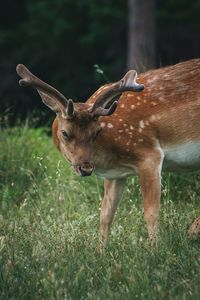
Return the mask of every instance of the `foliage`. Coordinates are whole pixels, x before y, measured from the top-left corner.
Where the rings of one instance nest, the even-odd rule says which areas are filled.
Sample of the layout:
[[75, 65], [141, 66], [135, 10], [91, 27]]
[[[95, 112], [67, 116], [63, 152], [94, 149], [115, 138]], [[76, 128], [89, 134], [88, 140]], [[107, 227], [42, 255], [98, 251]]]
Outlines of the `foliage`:
[[[9, 106], [14, 105], [16, 112], [21, 115], [23, 111], [27, 111], [27, 105], [29, 111], [36, 106], [40, 109], [44, 109], [39, 100], [32, 102], [33, 94], [23, 90], [18, 87], [17, 76], [15, 75], [15, 67], [17, 63], [24, 63], [35, 73], [44, 80], [50, 83], [59, 89], [68, 97], [81, 101], [85, 101], [89, 96], [100, 84], [105, 83], [104, 78], [95, 71], [93, 66], [97, 62], [114, 80], [124, 67], [125, 69], [126, 45], [126, 2], [119, 0], [101, 1], [101, 5], [95, 1], [87, 0], [71, 1], [67, 0], [51, 1], [53, 0], [23, 1], [15, 7], [16, 11], [12, 14], [13, 20], [12, 24], [7, 24], [5, 17], [10, 12], [12, 1], [10, 0], [4, 9], [3, 19], [5, 24], [0, 31], [0, 55], [7, 67], [11, 64], [10, 71], [15, 77], [11, 79], [13, 85], [8, 93], [9, 95]], [[6, 87], [2, 89], [8, 91], [7, 82]], [[20, 98], [15, 96], [20, 94]], [[17, 100], [20, 105], [16, 105]], [[8, 98], [7, 93], [4, 97]]]
[[200, 3], [198, 0], [194, 0], [192, 4], [193, 5], [188, 5], [188, 1], [186, 0], [169, 0], [164, 2], [160, 1], [160, 4], [158, 4], [159, 9], [157, 11], [157, 17], [159, 18], [159, 22], [163, 24], [165, 26], [173, 26], [173, 28], [177, 26], [182, 26], [183, 22], [185, 23], [190, 22], [188, 25], [194, 28], [195, 28], [196, 25], [200, 26], [199, 11], [200, 7]]
[[[24, 63], [37, 75], [57, 88], [67, 96], [80, 101], [85, 101], [98, 86], [105, 83], [105, 78], [95, 71], [93, 67], [96, 63], [100, 66], [112, 81], [118, 79], [126, 69], [128, 18], [127, 1], [121, 0], [98, 1], [90, 0], [80, 0], [76, 1], [68, 0], [34, 0], [20, 1], [8, 0], [1, 6], [0, 15], [0, 89], [1, 111], [11, 107], [13, 121], [19, 116], [26, 119], [27, 113], [36, 108], [44, 112], [48, 116], [40, 121], [43, 125], [50, 115], [34, 92], [29, 89], [21, 89], [18, 85], [18, 78], [15, 71], [15, 66], [19, 63]], [[188, 1], [173, 0], [163, 1], [157, 0], [155, 15], [156, 15], [157, 49], [157, 60], [159, 65], [172, 63], [199, 55], [199, 0], [193, 0], [188, 7]]]
[[46, 129], [30, 129], [27, 124], [21, 127], [4, 129], [0, 137], [4, 142], [0, 150], [0, 299], [6, 299], [141, 299], [199, 299], [200, 289], [199, 285], [200, 267], [199, 242], [190, 242], [186, 236], [186, 227], [199, 212], [197, 209], [200, 197], [198, 193], [200, 174], [180, 175], [166, 175], [163, 179], [163, 188], [161, 218], [160, 240], [157, 247], [151, 248], [146, 240], [146, 234], [143, 218], [137, 178], [129, 178], [127, 189], [113, 224], [109, 244], [103, 256], [96, 255], [96, 248], [98, 237], [98, 213], [102, 191], [102, 182], [95, 177], [83, 179], [75, 176], [66, 162], [60, 157], [51, 140], [46, 134]]

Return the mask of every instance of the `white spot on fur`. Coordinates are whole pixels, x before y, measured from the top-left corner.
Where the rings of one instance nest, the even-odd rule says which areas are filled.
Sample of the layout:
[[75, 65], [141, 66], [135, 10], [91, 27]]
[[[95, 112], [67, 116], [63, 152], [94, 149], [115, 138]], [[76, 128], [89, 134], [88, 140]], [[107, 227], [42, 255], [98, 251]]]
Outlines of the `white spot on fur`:
[[142, 98], [139, 96], [135, 97], [139, 100]]
[[139, 125], [141, 128], [145, 128], [145, 125], [143, 120], [140, 120]]
[[127, 97], [131, 97], [133, 95], [131, 94], [127, 94]]
[[163, 98], [165, 97], [160, 96], [159, 99], [162, 103], [165, 99]]
[[105, 122], [101, 122], [100, 124], [101, 128], [103, 128], [107, 125], [106, 124]]
[[109, 128], [113, 128], [113, 124], [112, 123], [108, 123], [107, 126]]
[[135, 109], [135, 105], [131, 105], [131, 109]]
[[120, 118], [119, 121], [122, 122], [124, 120]]
[[123, 108], [124, 108], [125, 105], [123, 104], [122, 103], [120, 107]]
[[155, 121], [156, 120], [156, 116], [155, 115], [151, 115], [149, 119], [151, 121]]
[[158, 76], [156, 76], [152, 77], [152, 78], [147, 80], [148, 83], [152, 83], [153, 82], [156, 80], [157, 80]]
[[137, 102], [137, 105], [140, 106], [142, 104], [139, 102]]
[[129, 126], [125, 123], [122, 125], [125, 127]]
[[153, 101], [150, 103], [154, 106], [158, 105], [157, 104], [157, 103]]
[[138, 131], [140, 133], [144, 130], [141, 128], [139, 128]]
[[143, 103], [146, 103], [148, 101], [145, 99], [144, 98]]
[[119, 133], [122, 133], [124, 131], [122, 130], [118, 130]]
[[133, 130], [134, 130], [134, 128], [131, 124], [130, 126], [130, 129]]

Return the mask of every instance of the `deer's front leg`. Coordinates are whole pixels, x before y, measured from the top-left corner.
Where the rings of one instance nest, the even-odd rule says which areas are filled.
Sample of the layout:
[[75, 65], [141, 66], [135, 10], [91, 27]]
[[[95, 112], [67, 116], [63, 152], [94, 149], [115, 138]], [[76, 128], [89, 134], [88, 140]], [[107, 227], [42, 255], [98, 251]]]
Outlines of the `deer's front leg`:
[[108, 236], [111, 224], [119, 202], [122, 196], [125, 184], [125, 179], [109, 180], [105, 179], [104, 184], [104, 197], [102, 203], [100, 215], [100, 250], [102, 250], [105, 246]]
[[157, 230], [159, 210], [160, 206], [161, 186], [161, 170], [163, 159], [162, 153], [158, 151], [152, 155], [141, 164], [139, 171], [140, 182], [144, 205], [144, 217], [147, 224], [148, 234], [149, 240], [152, 245], [156, 243], [157, 239]]

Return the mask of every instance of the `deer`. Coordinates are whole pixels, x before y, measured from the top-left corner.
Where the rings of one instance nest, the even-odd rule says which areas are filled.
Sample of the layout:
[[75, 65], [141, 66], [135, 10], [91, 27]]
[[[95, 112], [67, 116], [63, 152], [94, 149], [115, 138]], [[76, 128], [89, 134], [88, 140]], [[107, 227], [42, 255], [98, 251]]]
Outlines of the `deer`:
[[[20, 77], [19, 84], [24, 87], [29, 86], [36, 89], [45, 105], [55, 112], [56, 116], [52, 126], [53, 141], [65, 159], [69, 161], [78, 176], [89, 176], [94, 173], [104, 179], [104, 194], [100, 211], [100, 241], [101, 249], [105, 248], [113, 219], [124, 190], [127, 177], [137, 175], [139, 178], [144, 210], [144, 218], [147, 226], [148, 238], [152, 245], [157, 244], [161, 189], [161, 171], [191, 171], [200, 169], [200, 132], [199, 128], [200, 112], [200, 58], [178, 63], [178, 64], [144, 72], [138, 75], [135, 70], [128, 71], [122, 79], [116, 82], [106, 84], [99, 88], [85, 103], [77, 102], [67, 98], [57, 90], [34, 75], [22, 64], [17, 65], [16, 71]], [[191, 237], [193, 230], [200, 222], [196, 220], [188, 232]]]

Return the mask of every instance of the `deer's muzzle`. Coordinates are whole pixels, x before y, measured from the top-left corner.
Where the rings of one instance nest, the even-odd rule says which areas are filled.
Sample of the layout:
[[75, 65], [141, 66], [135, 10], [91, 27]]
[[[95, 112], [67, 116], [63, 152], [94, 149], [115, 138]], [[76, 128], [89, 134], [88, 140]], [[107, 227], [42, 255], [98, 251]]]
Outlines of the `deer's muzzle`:
[[85, 162], [81, 163], [82, 164], [76, 166], [75, 169], [78, 174], [82, 176], [90, 176], [92, 173], [94, 169], [94, 164], [90, 162]]

